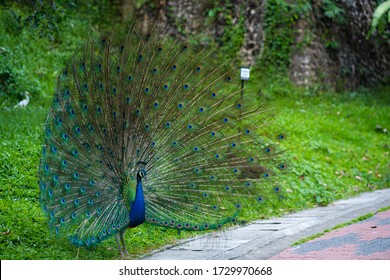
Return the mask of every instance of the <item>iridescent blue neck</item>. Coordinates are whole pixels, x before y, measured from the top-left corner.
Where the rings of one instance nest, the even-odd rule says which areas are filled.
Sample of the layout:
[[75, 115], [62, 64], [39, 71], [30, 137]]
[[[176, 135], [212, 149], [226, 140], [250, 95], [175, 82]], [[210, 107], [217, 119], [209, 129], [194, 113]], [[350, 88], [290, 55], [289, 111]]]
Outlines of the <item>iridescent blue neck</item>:
[[136, 195], [133, 204], [131, 205], [131, 209], [129, 214], [130, 220], [130, 222], [129, 227], [133, 227], [137, 226], [141, 224], [145, 221], [145, 204], [143, 191], [142, 184], [142, 179], [138, 174], [137, 176]]

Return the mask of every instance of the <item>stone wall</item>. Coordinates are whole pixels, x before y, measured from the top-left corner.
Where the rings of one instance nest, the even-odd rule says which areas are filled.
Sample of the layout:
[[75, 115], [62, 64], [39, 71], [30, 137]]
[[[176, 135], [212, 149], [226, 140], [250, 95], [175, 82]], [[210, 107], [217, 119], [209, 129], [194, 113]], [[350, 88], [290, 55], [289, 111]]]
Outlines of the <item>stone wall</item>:
[[[316, 82], [322, 82], [334, 87], [340, 86], [344, 88], [354, 89], [360, 86], [369, 86], [390, 77], [390, 43], [375, 36], [368, 36], [373, 12], [376, 6], [376, 1], [362, 0], [357, 1], [341, 0], [336, 2], [344, 11], [342, 23], [336, 19], [331, 19], [325, 16], [320, 5], [322, 1], [312, 1], [314, 9], [306, 16], [297, 20], [296, 25], [296, 34], [290, 63], [289, 76], [298, 85], [309, 86]], [[305, 36], [309, 33], [311, 37], [309, 44], [302, 44]]]
[[[367, 38], [373, 12], [377, 4], [376, 0], [333, 0], [343, 11], [343, 21], [325, 16], [323, 0], [311, 0], [312, 10], [298, 18], [293, 29], [294, 39], [291, 49], [291, 57], [288, 73], [291, 80], [298, 85], [309, 86], [318, 83], [322, 83], [334, 88], [339, 87], [352, 89], [373, 84], [384, 80], [390, 76], [390, 42], [374, 36]], [[122, 5], [125, 15], [134, 14], [145, 24], [157, 20], [166, 25], [169, 34], [179, 37], [184, 38], [190, 34], [197, 34], [201, 33], [216, 40], [222, 37], [225, 31], [226, 21], [226, 13], [230, 13], [233, 24], [238, 23], [239, 19], [243, 16], [244, 32], [243, 44], [240, 49], [239, 56], [243, 65], [253, 65], [260, 60], [265, 40], [272, 40], [272, 34], [268, 34], [265, 39], [264, 22], [267, 0], [231, 0], [228, 11], [226, 7], [227, 1], [219, 0], [212, 1], [208, 0], [159, 0], [145, 1], [137, 6], [138, 1], [122, 0]], [[218, 6], [218, 11], [213, 21], [207, 20], [209, 10]], [[289, 0], [288, 3], [296, 3], [295, 0]]]

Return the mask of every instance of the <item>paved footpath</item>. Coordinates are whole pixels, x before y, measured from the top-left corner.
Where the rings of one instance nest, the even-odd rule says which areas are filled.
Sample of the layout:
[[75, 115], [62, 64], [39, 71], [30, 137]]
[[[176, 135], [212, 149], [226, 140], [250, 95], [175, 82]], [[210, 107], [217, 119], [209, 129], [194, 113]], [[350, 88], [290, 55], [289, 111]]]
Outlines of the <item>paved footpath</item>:
[[390, 260], [390, 210], [378, 213], [366, 220], [338, 229], [328, 232], [324, 235], [318, 238], [288, 249], [274, 256], [270, 259], [295, 259], [302, 260], [306, 259], [323, 260], [344, 260], [361, 259], [372, 260], [376, 259], [385, 260]]
[[326, 207], [320, 207], [295, 213], [272, 219], [255, 221], [246, 226], [234, 228], [224, 231], [210, 233], [191, 239], [182, 241], [175, 245], [171, 245], [147, 255], [143, 259], [161, 260], [165, 259], [172, 260], [197, 260], [214, 259], [218, 260], [235, 259], [359, 259], [381, 259], [390, 260], [390, 210], [378, 213], [371, 218], [343, 228], [329, 232], [318, 238], [291, 248], [293, 243], [304, 238], [331, 228], [339, 224], [350, 221], [360, 216], [370, 213], [374, 213], [379, 209], [390, 205], [390, 188], [369, 193], [365, 193], [361, 195], [350, 199], [337, 201]]

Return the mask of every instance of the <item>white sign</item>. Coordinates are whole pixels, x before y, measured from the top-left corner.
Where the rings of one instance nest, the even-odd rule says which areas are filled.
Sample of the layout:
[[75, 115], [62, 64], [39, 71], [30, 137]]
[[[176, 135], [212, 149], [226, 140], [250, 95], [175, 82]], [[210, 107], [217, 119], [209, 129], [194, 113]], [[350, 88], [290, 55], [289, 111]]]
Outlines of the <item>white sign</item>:
[[250, 74], [250, 68], [248, 67], [241, 67], [240, 70], [240, 76], [241, 80], [249, 80]]

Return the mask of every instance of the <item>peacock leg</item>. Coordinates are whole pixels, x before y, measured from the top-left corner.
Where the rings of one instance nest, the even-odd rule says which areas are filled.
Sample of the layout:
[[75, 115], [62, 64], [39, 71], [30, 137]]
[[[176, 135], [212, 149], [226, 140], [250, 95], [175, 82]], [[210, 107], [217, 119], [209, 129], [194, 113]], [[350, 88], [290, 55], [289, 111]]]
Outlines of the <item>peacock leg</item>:
[[127, 251], [124, 239], [124, 236], [126, 229], [122, 229], [124, 230], [120, 231], [119, 236], [120, 234], [120, 240], [121, 240], [125, 256], [126, 255], [128, 255], [128, 251]]
[[121, 257], [125, 256], [124, 255], [121, 248], [120, 239], [120, 233], [119, 233], [115, 235], [115, 238], [118, 246], [119, 252]]

